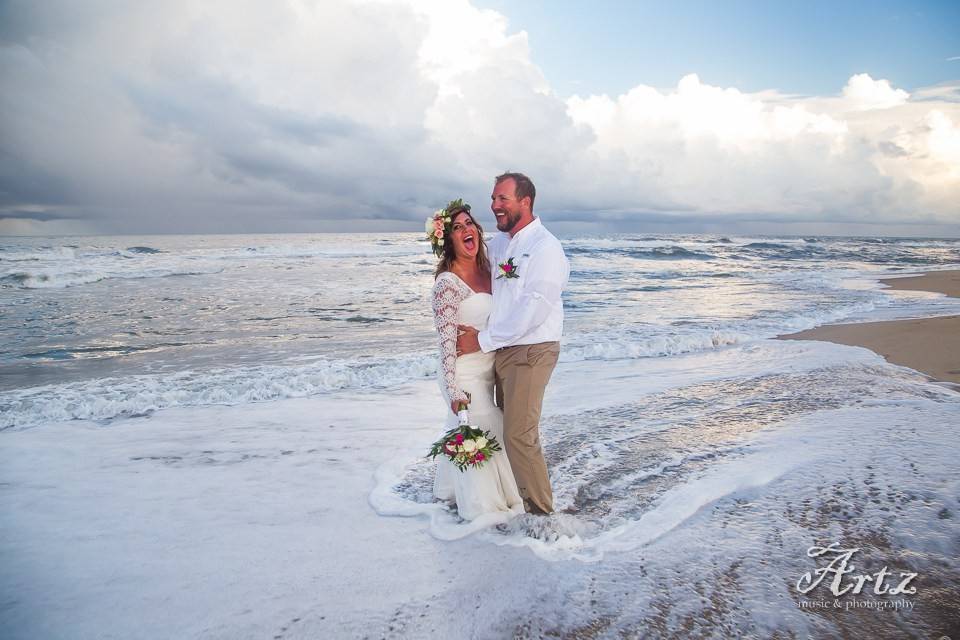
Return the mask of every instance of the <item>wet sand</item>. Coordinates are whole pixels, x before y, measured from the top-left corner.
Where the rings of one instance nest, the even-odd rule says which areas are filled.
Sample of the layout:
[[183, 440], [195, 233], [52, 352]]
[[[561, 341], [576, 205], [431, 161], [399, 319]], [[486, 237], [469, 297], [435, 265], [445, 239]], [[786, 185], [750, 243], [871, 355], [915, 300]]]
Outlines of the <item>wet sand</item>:
[[951, 297], [960, 297], [960, 270], [947, 270], [927, 273], [919, 276], [900, 278], [884, 279], [880, 280], [891, 289], [902, 290], [927, 291], [941, 293]]
[[[890, 362], [917, 370], [937, 380], [960, 384], [960, 315], [929, 318], [848, 324], [827, 325], [778, 337], [784, 339], [818, 340], [868, 348], [881, 355]], [[938, 292], [953, 297], [960, 297], [960, 270], [949, 270], [929, 273], [913, 277], [880, 280], [891, 289]]]

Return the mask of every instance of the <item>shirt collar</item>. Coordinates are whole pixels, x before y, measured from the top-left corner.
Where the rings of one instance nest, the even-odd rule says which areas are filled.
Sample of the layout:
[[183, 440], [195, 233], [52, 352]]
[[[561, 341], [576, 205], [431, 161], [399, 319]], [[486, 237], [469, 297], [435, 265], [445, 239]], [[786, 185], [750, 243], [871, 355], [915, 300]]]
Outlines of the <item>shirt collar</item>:
[[[535, 217], [532, 222], [527, 225], [513, 236], [510, 239], [511, 243], [534, 234], [530, 231], [536, 227], [543, 227], [539, 217]], [[509, 233], [507, 233], [507, 234], [509, 238]]]

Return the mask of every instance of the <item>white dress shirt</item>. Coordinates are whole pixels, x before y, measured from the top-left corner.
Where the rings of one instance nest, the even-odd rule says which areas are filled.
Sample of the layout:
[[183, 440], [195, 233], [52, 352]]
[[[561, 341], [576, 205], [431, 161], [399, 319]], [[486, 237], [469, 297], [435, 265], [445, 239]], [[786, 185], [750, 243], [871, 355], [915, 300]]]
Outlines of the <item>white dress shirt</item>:
[[[563, 324], [563, 308], [561, 295], [569, 277], [569, 264], [559, 241], [542, 224], [538, 217], [512, 237], [507, 233], [500, 232], [488, 245], [488, 253], [491, 263], [493, 291], [493, 307], [486, 329], [478, 333], [478, 341], [483, 352], [489, 352], [504, 347], [561, 340]], [[518, 278], [496, 277], [504, 273], [498, 265], [512, 257]]]

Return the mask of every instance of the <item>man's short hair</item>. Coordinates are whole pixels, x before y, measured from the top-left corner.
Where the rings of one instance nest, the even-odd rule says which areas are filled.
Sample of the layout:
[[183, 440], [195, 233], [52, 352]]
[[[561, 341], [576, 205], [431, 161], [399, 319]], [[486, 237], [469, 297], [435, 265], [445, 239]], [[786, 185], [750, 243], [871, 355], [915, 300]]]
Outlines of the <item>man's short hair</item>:
[[500, 175], [495, 178], [495, 183], [498, 184], [504, 180], [511, 179], [515, 180], [515, 196], [518, 201], [526, 197], [530, 198], [531, 202], [530, 206], [532, 212], [536, 194], [536, 189], [529, 177], [521, 173], [515, 172], [507, 172]]

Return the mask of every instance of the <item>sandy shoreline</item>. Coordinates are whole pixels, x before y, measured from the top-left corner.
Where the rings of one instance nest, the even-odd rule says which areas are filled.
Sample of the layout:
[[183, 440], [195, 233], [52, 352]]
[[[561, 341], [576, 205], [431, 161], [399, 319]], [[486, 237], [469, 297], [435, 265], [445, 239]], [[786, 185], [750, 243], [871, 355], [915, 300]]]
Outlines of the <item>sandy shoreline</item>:
[[927, 291], [941, 293], [951, 297], [960, 297], [960, 270], [947, 270], [926, 273], [922, 275], [902, 278], [892, 278], [879, 280], [891, 289], [900, 290]]
[[[827, 325], [777, 337], [783, 339], [818, 340], [868, 348], [881, 355], [890, 362], [917, 370], [937, 380], [960, 384], [960, 316], [944, 316], [941, 317], [848, 324]], [[880, 280], [891, 289], [938, 292], [952, 297], [960, 297], [960, 270], [934, 272], [912, 277]]]

